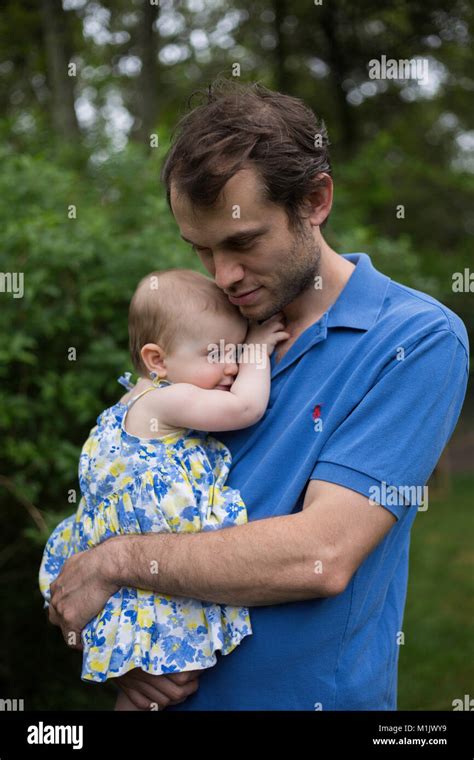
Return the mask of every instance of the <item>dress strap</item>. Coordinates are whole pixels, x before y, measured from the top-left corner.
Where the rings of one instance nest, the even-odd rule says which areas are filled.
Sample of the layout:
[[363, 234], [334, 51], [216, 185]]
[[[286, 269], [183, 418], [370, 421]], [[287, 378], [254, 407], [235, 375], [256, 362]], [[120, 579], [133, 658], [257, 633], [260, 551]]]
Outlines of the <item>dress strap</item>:
[[172, 383], [163, 379], [159, 379], [154, 381], [152, 385], [146, 388], [138, 394], [129, 400], [126, 405], [128, 411], [135, 402], [144, 395], [149, 392], [155, 390], [162, 388], [160, 387], [165, 387], [172, 384]]

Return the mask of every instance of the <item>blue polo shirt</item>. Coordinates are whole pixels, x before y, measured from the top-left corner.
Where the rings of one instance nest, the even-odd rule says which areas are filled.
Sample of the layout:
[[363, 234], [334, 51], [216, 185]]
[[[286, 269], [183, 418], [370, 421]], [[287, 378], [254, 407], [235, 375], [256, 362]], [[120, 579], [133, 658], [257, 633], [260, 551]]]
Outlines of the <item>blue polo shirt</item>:
[[333, 597], [250, 608], [253, 631], [229, 656], [219, 656], [216, 666], [202, 673], [198, 691], [184, 702], [167, 710], [397, 710], [397, 676], [399, 645], [407, 587], [410, 530], [418, 510], [422, 520], [429, 520], [431, 506], [419, 496], [455, 427], [464, 398], [468, 371], [468, 341], [464, 324], [453, 312], [430, 296], [395, 282], [375, 269], [366, 253], [345, 254], [356, 266], [338, 298], [322, 318], [305, 329], [279, 363], [271, 356], [272, 378], [270, 401], [263, 419], [248, 429], [217, 434], [230, 450], [234, 461], [227, 485], [241, 490], [250, 521], [299, 512], [309, 479], [333, 482], [373, 499], [394, 514], [397, 521], [355, 573], [343, 593]]

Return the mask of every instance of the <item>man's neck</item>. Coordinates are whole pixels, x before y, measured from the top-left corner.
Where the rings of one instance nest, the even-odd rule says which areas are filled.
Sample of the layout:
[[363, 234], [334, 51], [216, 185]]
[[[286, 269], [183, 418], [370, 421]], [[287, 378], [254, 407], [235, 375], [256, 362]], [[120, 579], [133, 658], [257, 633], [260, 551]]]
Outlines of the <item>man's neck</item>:
[[293, 336], [300, 333], [310, 325], [318, 321], [329, 308], [337, 299], [352, 275], [355, 265], [337, 253], [322, 240], [319, 279], [315, 281], [315, 285], [307, 289], [290, 304], [283, 309], [287, 321], [287, 325]]

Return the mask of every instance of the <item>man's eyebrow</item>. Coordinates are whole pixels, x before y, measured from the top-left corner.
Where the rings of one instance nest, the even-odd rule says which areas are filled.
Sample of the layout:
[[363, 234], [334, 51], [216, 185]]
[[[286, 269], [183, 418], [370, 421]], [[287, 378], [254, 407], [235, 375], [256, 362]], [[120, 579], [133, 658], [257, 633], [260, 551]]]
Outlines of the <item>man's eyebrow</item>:
[[[270, 229], [267, 225], [263, 227], [241, 231], [228, 236], [219, 243], [218, 246], [227, 246], [231, 247], [239, 243], [246, 242], [249, 240], [264, 234]], [[181, 238], [185, 241], [197, 247], [202, 247], [187, 238], [185, 236], [181, 235]]]

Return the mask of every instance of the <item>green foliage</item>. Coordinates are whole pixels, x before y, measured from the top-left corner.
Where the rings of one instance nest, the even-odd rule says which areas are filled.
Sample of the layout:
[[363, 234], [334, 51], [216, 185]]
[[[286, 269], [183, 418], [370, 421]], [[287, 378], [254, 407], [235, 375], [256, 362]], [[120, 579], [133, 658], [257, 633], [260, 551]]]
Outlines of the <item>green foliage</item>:
[[[195, 260], [181, 244], [158, 182], [159, 162], [153, 155], [148, 160], [138, 147], [83, 176], [35, 157], [3, 153], [0, 185], [1, 271], [24, 273], [24, 297], [16, 299], [10, 293], [2, 293], [2, 328], [0, 340], [0, 374], [2, 381], [0, 422], [5, 431], [0, 446], [3, 467], [24, 495], [43, 506], [63, 504], [67, 489], [74, 487], [79, 447], [100, 410], [121, 393], [115, 378], [130, 366], [127, 347], [127, 313], [129, 300], [139, 279], [151, 270], [173, 265], [195, 266]], [[68, 217], [68, 210], [75, 204], [76, 219]]]
[[466, 172], [446, 172], [442, 167], [421, 160], [415, 147], [402, 142], [395, 134], [382, 130], [369, 141], [363, 144], [351, 160], [335, 164], [334, 177], [334, 206], [328, 225], [328, 239], [337, 251], [368, 251], [376, 266], [395, 280], [427, 292], [445, 302], [457, 312], [460, 299], [452, 293], [452, 273], [463, 268], [468, 258], [467, 246], [471, 244], [466, 232], [471, 211], [474, 188], [474, 176]]
[[[0, 271], [24, 273], [24, 298], [14, 298], [11, 293], [1, 293], [0, 370], [0, 478], [1, 517], [0, 584], [6, 595], [1, 647], [8, 654], [0, 668], [0, 678], [19, 690], [28, 707], [63, 708], [62, 691], [68, 691], [68, 706], [87, 708], [87, 687], [78, 683], [78, 673], [71, 670], [71, 657], [59, 634], [45, 625], [37, 577], [43, 547], [50, 530], [77, 506], [68, 502], [68, 490], [78, 489], [77, 470], [80, 449], [99, 412], [124, 394], [115, 379], [131, 366], [128, 353], [127, 315], [129, 300], [140, 278], [150, 271], [170, 266], [196, 267], [196, 258], [180, 240], [159, 183], [160, 155], [147, 156], [144, 150], [134, 145], [125, 153], [82, 172], [56, 165], [42, 155], [20, 155], [4, 149], [0, 155]], [[95, 707], [112, 707], [112, 691], [98, 690], [93, 698]], [[49, 664], [39, 668], [36, 654], [39, 645]], [[70, 205], [76, 205], [76, 218], [67, 218]], [[30, 674], [39, 669], [42, 680], [37, 682]]]
[[472, 505], [473, 477], [463, 476], [456, 480], [455, 491], [449, 499], [432, 500], [426, 513], [421, 512], [417, 515], [412, 532], [410, 575], [404, 623], [405, 643], [400, 647], [399, 710], [453, 710], [453, 700], [470, 692], [474, 676], [474, 629], [470, 605], [466, 602], [474, 595], [474, 576], [472, 571], [474, 556], [471, 539], [474, 528]]

